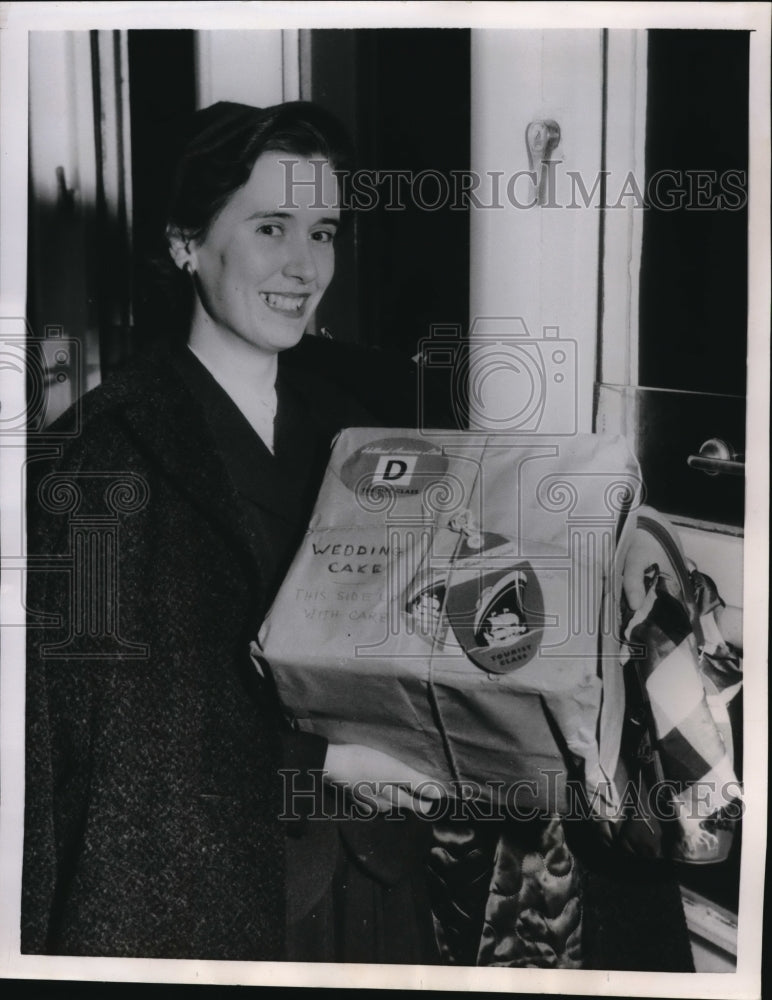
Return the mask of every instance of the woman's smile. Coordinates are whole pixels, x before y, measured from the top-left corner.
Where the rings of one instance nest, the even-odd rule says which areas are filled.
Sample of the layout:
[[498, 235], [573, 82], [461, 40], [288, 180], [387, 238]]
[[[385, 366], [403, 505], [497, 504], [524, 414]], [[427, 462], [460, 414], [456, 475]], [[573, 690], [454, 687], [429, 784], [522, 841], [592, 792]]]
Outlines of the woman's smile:
[[273, 311], [286, 316], [296, 317], [304, 313], [306, 304], [310, 296], [309, 294], [266, 292], [261, 291], [259, 294], [262, 301]]

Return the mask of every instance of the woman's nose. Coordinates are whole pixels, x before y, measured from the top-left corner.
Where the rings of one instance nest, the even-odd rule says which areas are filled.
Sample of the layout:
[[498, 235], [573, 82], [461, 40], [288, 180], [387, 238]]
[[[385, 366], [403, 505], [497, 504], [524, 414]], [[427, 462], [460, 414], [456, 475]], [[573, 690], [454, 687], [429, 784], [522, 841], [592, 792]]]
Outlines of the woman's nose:
[[289, 256], [283, 270], [286, 275], [298, 279], [304, 283], [309, 283], [315, 280], [318, 274], [317, 266], [310, 243], [303, 238], [292, 242]]

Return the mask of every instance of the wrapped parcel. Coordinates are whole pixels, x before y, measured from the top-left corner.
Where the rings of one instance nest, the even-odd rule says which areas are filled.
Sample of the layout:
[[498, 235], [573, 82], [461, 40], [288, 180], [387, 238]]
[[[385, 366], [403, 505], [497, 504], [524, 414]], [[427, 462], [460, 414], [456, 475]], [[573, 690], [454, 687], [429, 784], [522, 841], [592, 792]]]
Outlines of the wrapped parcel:
[[619, 558], [626, 541], [627, 512], [639, 501], [639, 469], [623, 438], [590, 435], [556, 438], [450, 432], [427, 434], [409, 430], [349, 429], [337, 438], [307, 533], [262, 629], [260, 641], [283, 703], [300, 728], [323, 735], [333, 742], [364, 744], [382, 750], [444, 783], [459, 782], [524, 810], [565, 811], [569, 778], [578, 779], [594, 806], [614, 798], [611, 782], [618, 756], [624, 697], [619, 661]]

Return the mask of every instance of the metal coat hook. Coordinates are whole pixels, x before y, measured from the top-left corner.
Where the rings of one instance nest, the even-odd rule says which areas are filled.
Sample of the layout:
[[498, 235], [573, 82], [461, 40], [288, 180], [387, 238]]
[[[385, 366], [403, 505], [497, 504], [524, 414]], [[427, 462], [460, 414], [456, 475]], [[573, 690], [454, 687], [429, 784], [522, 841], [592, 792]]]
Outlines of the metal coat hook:
[[536, 196], [538, 205], [545, 205], [547, 201], [547, 191], [549, 172], [549, 163], [555, 150], [559, 144], [561, 136], [560, 127], [553, 119], [532, 121], [526, 128], [526, 142], [529, 160], [529, 169], [536, 175]]

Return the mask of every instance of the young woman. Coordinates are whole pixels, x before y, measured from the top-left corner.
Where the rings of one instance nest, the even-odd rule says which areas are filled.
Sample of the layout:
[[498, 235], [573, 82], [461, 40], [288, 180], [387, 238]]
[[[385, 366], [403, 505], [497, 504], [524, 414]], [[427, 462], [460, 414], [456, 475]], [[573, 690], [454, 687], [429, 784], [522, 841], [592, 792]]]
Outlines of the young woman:
[[[175, 176], [165, 235], [178, 294], [166, 338], [88, 396], [54, 427], [60, 452], [54, 460], [30, 457], [26, 800], [21, 943], [23, 952], [173, 958], [427, 963], [438, 960], [427, 893], [426, 857], [431, 824], [409, 818], [426, 804], [412, 799], [410, 788], [436, 788], [415, 770], [365, 747], [328, 746], [323, 739], [298, 734], [287, 724], [268, 679], [255, 668], [249, 650], [307, 523], [335, 433], [343, 426], [377, 422], [317, 370], [289, 363], [334, 272], [334, 236], [342, 221], [335, 172], [346, 165], [346, 140], [335, 120], [310, 104], [294, 103], [264, 110], [226, 103], [198, 112]], [[601, 859], [595, 890], [569, 892], [572, 922], [564, 934], [572, 965], [684, 968], [688, 949], [676, 886], [666, 885], [667, 939], [675, 957], [662, 966], [653, 937], [649, 957], [630, 959], [614, 930], [630, 899], [649, 888], [614, 875], [604, 879]], [[296, 775], [295, 789], [321, 771], [353, 792], [356, 779], [394, 781], [403, 821], [325, 820], [321, 792], [284, 802], [282, 771]], [[457, 828], [435, 838], [433, 875], [447, 890], [434, 895], [440, 917], [447, 914], [443, 960], [474, 964], [482, 955], [458, 905], [464, 890], [454, 851], [469, 857], [472, 834]], [[512, 836], [508, 871], [545, 857], [562, 885], [568, 854], [552, 823]], [[498, 943], [517, 934], [506, 897], [485, 962], [557, 965], [559, 960]], [[663, 895], [656, 892], [638, 914], [662, 913]], [[634, 586], [650, 558], [630, 555]], [[475, 830], [492, 852], [500, 830]], [[481, 863], [475, 847], [471, 875], [477, 898]], [[304, 814], [287, 822], [279, 818], [304, 802]], [[584, 948], [578, 915], [585, 910]], [[602, 903], [619, 888], [619, 903]]]
[[[172, 336], [87, 396], [56, 428], [67, 442], [56, 461], [31, 463], [28, 553], [49, 559], [47, 571], [30, 573], [26, 799], [21, 950], [62, 954], [228, 959], [429, 961], [433, 958], [430, 916], [421, 894], [420, 847], [405, 823], [283, 822], [281, 768], [303, 773], [322, 769], [343, 786], [361, 777], [420, 783], [424, 776], [364, 747], [327, 747], [325, 741], [291, 732], [271, 689], [250, 660], [249, 648], [303, 531], [337, 429], [373, 420], [319, 375], [283, 367], [279, 354], [297, 345], [334, 272], [334, 240], [341, 216], [335, 171], [346, 165], [346, 140], [335, 120], [311, 104], [297, 103], [264, 109], [222, 103], [198, 113], [175, 177], [166, 232], [180, 291]], [[73, 531], [85, 522], [113, 529], [114, 551], [80, 561]], [[82, 625], [91, 597], [109, 604], [105, 619]], [[50, 569], [52, 557], [84, 567], [69, 573]], [[420, 808], [408, 791], [398, 788], [399, 805]]]

